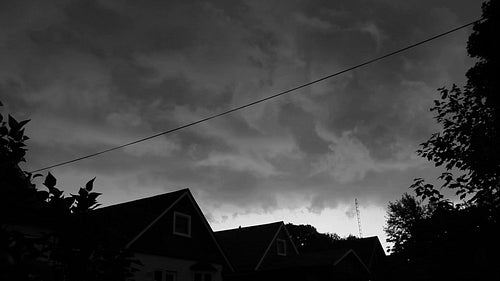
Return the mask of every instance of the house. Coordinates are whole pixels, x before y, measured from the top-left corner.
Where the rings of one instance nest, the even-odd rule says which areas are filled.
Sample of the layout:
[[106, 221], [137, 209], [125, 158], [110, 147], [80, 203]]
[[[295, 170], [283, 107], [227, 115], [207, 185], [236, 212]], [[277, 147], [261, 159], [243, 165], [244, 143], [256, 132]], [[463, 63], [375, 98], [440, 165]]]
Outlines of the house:
[[[141, 264], [134, 276], [133, 280], [172, 281], [269, 280], [364, 280], [374, 279], [376, 270], [385, 255], [377, 237], [340, 241], [327, 249], [305, 253], [299, 253], [284, 223], [278, 222], [213, 232], [188, 188], [177, 191], [101, 208], [73, 219], [71, 223], [82, 224], [84, 232], [74, 233], [70, 236], [79, 241], [95, 239], [114, 249], [127, 248]], [[25, 219], [34, 223], [23, 224], [19, 227], [36, 227], [38, 231], [40, 221]], [[41, 225], [46, 227], [50, 225], [50, 221], [44, 221]]]
[[272, 223], [247, 227], [238, 227], [240, 228], [214, 232], [217, 238], [223, 246], [224, 250], [227, 254], [234, 267], [235, 272], [225, 275], [225, 280], [248, 280], [253, 279], [262, 280], [266, 277], [260, 273], [267, 271], [265, 269], [270, 267], [274, 264], [287, 261], [291, 258], [300, 255], [290, 236], [283, 222]]
[[386, 261], [386, 255], [384, 250], [377, 236], [363, 238], [351, 239], [337, 241], [332, 247], [334, 249], [343, 249], [347, 248], [353, 250], [367, 267], [371, 273], [372, 279], [377, 280], [381, 278], [384, 273]]
[[283, 221], [266, 224], [214, 232], [216, 236], [234, 267], [235, 271], [224, 275], [225, 280], [245, 281], [250, 280], [371, 280], [375, 277], [373, 270], [377, 268], [385, 254], [377, 237], [340, 241], [331, 247], [306, 253], [299, 253]]
[[384, 276], [385, 264], [385, 253], [378, 237], [374, 236], [373, 237], [339, 240], [328, 246], [323, 249], [301, 253], [300, 257], [290, 260], [283, 264], [275, 264], [274, 267], [289, 267], [294, 272], [292, 276], [296, 280], [382, 280]]
[[299, 255], [270, 265], [262, 270], [261, 274], [266, 277], [262, 280], [295, 280], [299, 281], [308, 280], [328, 280], [349, 281], [353, 280], [360, 281], [366, 281], [371, 280], [371, 272], [354, 250], [347, 248], [336, 248], [313, 252], [303, 253]]
[[191, 280], [198, 281], [217, 281], [222, 280], [222, 273], [233, 272], [233, 266], [223, 251], [205, 217], [201, 211], [188, 188], [177, 191], [97, 209], [94, 214], [97, 219], [99, 227], [104, 229], [111, 241], [129, 249], [142, 264], [134, 276], [134, 280], [175, 281]]

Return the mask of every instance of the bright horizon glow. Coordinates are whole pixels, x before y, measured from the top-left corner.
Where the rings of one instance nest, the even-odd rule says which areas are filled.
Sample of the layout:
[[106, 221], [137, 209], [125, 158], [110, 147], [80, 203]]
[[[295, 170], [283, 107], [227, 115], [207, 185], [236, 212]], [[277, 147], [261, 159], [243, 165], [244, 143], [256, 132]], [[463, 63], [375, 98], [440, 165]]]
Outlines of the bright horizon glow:
[[[358, 227], [353, 198], [351, 205], [340, 204], [335, 208], [326, 208], [319, 212], [314, 212], [305, 207], [280, 207], [272, 211], [253, 210], [249, 211], [239, 210], [233, 206], [215, 206], [206, 198], [193, 194], [197, 203], [202, 210], [209, 223], [214, 231], [264, 224], [279, 221], [296, 224], [308, 224], [313, 226], [321, 233], [335, 233], [342, 237], [352, 235], [359, 237]], [[121, 180], [122, 184], [112, 183], [116, 180], [110, 176], [99, 175], [96, 179], [95, 186], [95, 192], [104, 192], [98, 199], [102, 207], [113, 205], [175, 191], [176, 190], [167, 191], [161, 188], [132, 188], [126, 185], [127, 177]], [[362, 200], [359, 205], [363, 237], [377, 236], [385, 250], [391, 244], [386, 242], [386, 236], [384, 232], [386, 209], [372, 204], [364, 205]], [[71, 187], [71, 189], [63, 189], [66, 195], [76, 192], [78, 185], [83, 186], [87, 179], [93, 178], [91, 173], [77, 174], [69, 172], [55, 173], [58, 187]], [[296, 202], [295, 206], [305, 206], [305, 202]], [[122, 186], [119, 188], [103, 188], [106, 186]], [[44, 189], [40, 184], [37, 188]], [[41, 181], [41, 177], [36, 180]]]
[[[318, 213], [312, 212], [303, 207], [291, 210], [287, 209], [280, 209], [275, 211], [264, 213], [254, 213], [230, 215], [216, 211], [212, 213], [210, 223], [214, 231], [218, 231], [223, 230], [269, 223], [279, 221], [298, 225], [303, 224], [308, 224], [313, 226], [321, 233], [335, 233], [342, 237], [353, 235], [359, 238], [357, 219], [355, 214], [351, 215], [354, 206], [342, 205], [337, 208], [325, 208], [322, 212]], [[386, 236], [381, 226], [385, 225], [385, 209], [374, 206], [370, 206], [366, 207], [360, 206], [360, 212], [362, 231], [363, 237], [377, 236], [385, 250], [390, 244], [386, 242]]]

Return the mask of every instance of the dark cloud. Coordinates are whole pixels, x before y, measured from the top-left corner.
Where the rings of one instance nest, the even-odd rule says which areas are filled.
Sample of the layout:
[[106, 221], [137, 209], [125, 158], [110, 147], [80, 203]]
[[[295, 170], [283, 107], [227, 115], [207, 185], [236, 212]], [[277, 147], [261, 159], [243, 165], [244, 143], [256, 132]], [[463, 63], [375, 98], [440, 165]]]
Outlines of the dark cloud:
[[286, 103], [281, 108], [279, 120], [281, 125], [285, 128], [288, 129], [293, 136], [299, 149], [307, 154], [320, 155], [326, 153], [328, 150], [328, 142], [327, 142], [319, 137], [315, 130], [315, 117], [298, 106], [292, 103]]
[[[0, 94], [6, 110], [21, 118], [33, 118], [27, 130], [31, 138], [27, 167], [34, 169], [122, 144], [202, 118], [326, 75], [425, 38], [477, 18], [480, 12], [480, 1], [370, 1], [96, 1], [75, 1], [1, 1], [0, 12]], [[355, 197], [381, 205], [405, 191], [412, 179], [420, 174], [432, 174], [436, 171], [416, 158], [414, 151], [436, 128], [429, 109], [438, 87], [464, 81], [463, 75], [472, 62], [466, 58], [465, 45], [468, 31], [461, 31], [426, 45], [269, 102], [246, 109], [194, 127], [121, 150], [52, 170], [70, 178], [95, 174], [106, 178], [102, 192], [138, 188], [146, 190], [171, 190], [188, 186], [215, 204], [230, 204], [251, 210], [259, 209], [268, 211], [285, 206], [283, 200], [296, 196], [315, 212], [350, 201]]]

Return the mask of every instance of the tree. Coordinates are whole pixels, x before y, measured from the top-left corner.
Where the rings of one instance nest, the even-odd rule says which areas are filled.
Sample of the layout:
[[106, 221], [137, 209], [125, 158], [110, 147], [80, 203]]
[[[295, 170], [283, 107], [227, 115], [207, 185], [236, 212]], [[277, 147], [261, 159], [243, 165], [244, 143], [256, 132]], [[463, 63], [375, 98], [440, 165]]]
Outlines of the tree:
[[475, 280], [498, 273], [494, 272], [498, 247], [494, 226], [489, 221], [484, 208], [466, 207], [446, 200], [424, 203], [416, 198], [405, 193], [401, 199], [389, 205], [387, 224], [385, 230], [388, 236], [388, 242], [393, 242], [391, 257], [392, 264], [390, 265], [392, 276], [387, 276], [388, 280], [398, 280], [402, 278], [406, 280]]
[[[429, 140], [423, 143], [417, 153], [431, 161], [437, 166], [443, 166], [446, 170], [439, 178], [443, 181], [442, 185], [438, 188], [420, 178], [415, 180], [411, 187], [422, 200], [428, 200], [430, 206], [440, 211], [439, 214], [453, 212], [468, 219], [459, 220], [463, 225], [466, 221], [474, 229], [480, 228], [483, 236], [482, 241], [487, 237], [490, 244], [498, 246], [493, 234], [483, 231], [491, 228], [494, 234], [500, 220], [500, 98], [497, 93], [500, 85], [496, 76], [500, 73], [500, 56], [498, 52], [500, 45], [495, 39], [500, 17], [500, 5], [498, 1], [490, 1], [483, 4], [483, 19], [474, 25], [474, 30], [469, 38], [467, 49], [470, 56], [477, 59], [476, 63], [466, 74], [468, 79], [465, 87], [460, 88], [454, 84], [450, 89], [444, 88], [439, 89], [441, 96], [440, 100], [435, 100], [435, 106], [430, 110], [436, 113], [436, 121], [443, 127], [442, 131], [432, 135]], [[463, 203], [454, 205], [439, 192], [443, 188], [452, 189]], [[445, 220], [444, 225], [449, 224]]]
[[9, 115], [6, 121], [1, 113], [0, 116], [0, 199], [0, 211], [4, 214], [18, 214], [19, 211], [32, 209], [37, 207], [38, 199], [36, 195], [35, 185], [31, 181], [31, 176], [20, 169], [19, 163], [24, 162], [25, 158], [26, 150], [24, 142], [29, 139], [24, 133], [24, 126], [30, 120], [19, 122]]
[[[483, 4], [483, 19], [475, 24], [467, 45], [468, 54], [479, 61], [467, 72], [467, 84], [462, 88], [455, 85], [438, 89], [441, 95], [430, 110], [436, 113], [435, 119], [442, 127], [442, 131], [432, 135], [429, 140], [423, 143], [417, 153], [445, 169], [439, 178], [443, 182], [438, 188], [418, 177], [411, 186], [418, 199], [403, 195], [402, 199], [394, 203], [389, 203], [388, 218], [386, 229], [390, 242], [395, 242], [393, 249], [400, 268], [404, 268], [394, 278], [400, 278], [399, 274], [405, 274], [409, 277], [431, 280], [476, 280], [485, 277], [500, 276], [495, 270], [500, 244], [498, 240], [500, 211], [500, 98], [497, 93], [500, 85], [496, 76], [500, 73], [499, 48], [496, 38], [496, 29], [499, 25], [500, 7], [499, 1], [490, 1]], [[443, 188], [452, 189], [461, 201], [456, 205], [440, 193]]]
[[[78, 193], [65, 196], [61, 190], [56, 187], [57, 179], [49, 172], [45, 178], [43, 184], [47, 190], [38, 190], [33, 182], [34, 178], [41, 176], [40, 174], [34, 175], [21, 169], [18, 164], [25, 161], [26, 148], [25, 141], [29, 139], [24, 134], [24, 127], [30, 120], [19, 122], [9, 114], [6, 122], [0, 113], [0, 214], [0, 280], [124, 280], [132, 275], [133, 270], [131, 266], [135, 261], [131, 259], [131, 253], [123, 249], [114, 248], [104, 237], [90, 213], [98, 206], [97, 197], [102, 194], [92, 191], [95, 178], [87, 182], [85, 186], [79, 189]], [[15, 229], [33, 226], [49, 228], [49, 232], [27, 235], [26, 231]]]
[[[421, 149], [416, 152], [431, 161], [437, 166], [444, 166], [447, 171], [440, 176], [443, 181], [441, 188], [449, 188], [454, 190], [461, 200], [466, 200], [466, 203], [478, 205], [490, 208], [498, 208], [500, 201], [499, 193], [500, 183], [500, 98], [498, 94], [499, 82], [497, 76], [500, 71], [499, 43], [496, 39], [500, 15], [500, 9], [498, 1], [491, 1], [483, 4], [483, 20], [474, 25], [474, 31], [469, 38], [467, 46], [468, 54], [473, 58], [479, 59], [466, 75], [468, 79], [466, 86], [462, 89], [455, 85], [449, 89], [444, 87], [439, 89], [442, 98], [434, 101], [436, 105], [430, 110], [436, 113], [436, 121], [443, 126], [442, 132], [433, 134], [429, 140], [423, 143]], [[419, 196], [436, 200], [440, 199], [436, 188], [418, 178], [412, 186]], [[455, 170], [462, 171], [457, 175], [451, 172]]]
[[404, 193], [401, 199], [394, 202], [389, 202], [387, 214], [387, 224], [384, 230], [388, 237], [387, 242], [395, 243], [391, 250], [394, 253], [401, 253], [407, 250], [409, 242], [412, 238], [412, 234], [417, 224], [425, 218], [426, 214], [426, 210], [421, 201], [414, 197], [406, 193]]
[[343, 238], [335, 233], [319, 233], [315, 227], [310, 225], [296, 225], [289, 223], [286, 226], [292, 239], [300, 252], [310, 252], [324, 250], [336, 246], [338, 242], [346, 240], [354, 240], [358, 238], [351, 235]]

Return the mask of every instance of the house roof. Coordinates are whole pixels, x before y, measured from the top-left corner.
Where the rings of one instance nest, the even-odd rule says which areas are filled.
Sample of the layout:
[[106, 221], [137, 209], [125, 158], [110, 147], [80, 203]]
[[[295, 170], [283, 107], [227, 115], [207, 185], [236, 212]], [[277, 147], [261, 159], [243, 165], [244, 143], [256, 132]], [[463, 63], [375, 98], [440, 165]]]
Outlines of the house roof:
[[215, 232], [216, 237], [221, 243], [228, 256], [236, 270], [241, 271], [253, 271], [258, 265], [267, 251], [271, 242], [275, 239], [276, 235], [283, 225], [283, 222], [275, 222], [273, 223], [265, 224], [247, 227], [243, 227], [227, 230]]
[[129, 247], [139, 238], [177, 203], [183, 198], [188, 197], [195, 208], [199, 216], [230, 269], [233, 271], [232, 263], [228, 259], [218, 242], [210, 226], [188, 188], [176, 191], [114, 205], [109, 206], [97, 209], [92, 213], [102, 228], [109, 229], [113, 236], [112, 243], [118, 243], [119, 245]]
[[299, 255], [288, 258], [288, 259], [277, 262], [266, 268], [266, 270], [273, 270], [287, 268], [293, 268], [316, 267], [334, 267], [341, 262], [347, 257], [351, 255], [355, 257], [359, 262], [362, 267], [368, 272], [370, 272], [368, 268], [361, 259], [356, 253], [356, 252], [349, 248], [343, 248], [339, 247], [339, 248], [325, 250], [306, 253], [303, 253]]
[[166, 210], [188, 193], [190, 189], [183, 189], [177, 191], [158, 195], [150, 197], [113, 205], [96, 209], [93, 214], [97, 219], [100, 225], [105, 228], [111, 230], [114, 236], [114, 242], [124, 246], [128, 245], [145, 230]]
[[365, 264], [367, 267], [371, 268], [374, 256], [377, 254], [385, 256], [385, 253], [377, 236], [373, 236], [371, 237], [361, 238], [349, 240], [342, 240], [338, 241], [333, 245], [333, 249], [343, 249], [348, 248], [353, 249]]

